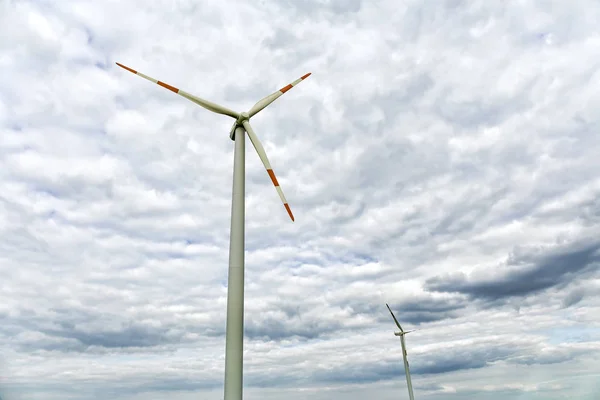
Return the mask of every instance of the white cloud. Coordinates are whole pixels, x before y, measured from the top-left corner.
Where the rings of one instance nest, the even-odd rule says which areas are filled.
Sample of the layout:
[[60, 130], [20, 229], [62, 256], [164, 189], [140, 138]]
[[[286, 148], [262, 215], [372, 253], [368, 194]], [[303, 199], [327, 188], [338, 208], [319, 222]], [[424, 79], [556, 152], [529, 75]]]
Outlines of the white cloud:
[[592, 1], [503, 3], [449, 0], [426, 6], [418, 1], [203, 2], [185, 1], [124, 2], [80, 0], [62, 3], [8, 0], [0, 3], [0, 345], [2, 399], [98, 398], [222, 398], [233, 143], [228, 137], [231, 122], [115, 66], [117, 61], [199, 96], [240, 111], [308, 71], [312, 76], [252, 119], [297, 219], [291, 224], [252, 146], [246, 152], [246, 313], [245, 392], [247, 398], [396, 398], [404, 388], [399, 345], [385, 303], [390, 303], [405, 329], [420, 328], [407, 339], [416, 396], [432, 399], [521, 398], [591, 398], [597, 391], [599, 265], [600, 169], [598, 54], [600, 7]]

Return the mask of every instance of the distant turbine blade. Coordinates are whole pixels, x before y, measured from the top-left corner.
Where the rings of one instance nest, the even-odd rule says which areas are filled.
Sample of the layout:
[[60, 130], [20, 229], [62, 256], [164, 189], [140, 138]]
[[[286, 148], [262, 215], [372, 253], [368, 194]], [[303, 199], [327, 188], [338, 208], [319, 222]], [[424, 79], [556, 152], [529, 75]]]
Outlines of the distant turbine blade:
[[227, 115], [233, 118], [239, 118], [239, 113], [233, 111], [227, 108], [211, 102], [200, 98], [188, 93], [163, 82], [157, 80], [121, 64], [117, 62], [116, 64], [122, 68], [127, 70], [146, 79], [159, 85], [173, 92], [182, 96], [206, 109], [220, 114]]
[[249, 137], [256, 150], [268, 173], [283, 203], [285, 208], [289, 215], [292, 221], [294, 221], [294, 217], [289, 206], [281, 188], [273, 171], [264, 149], [261, 143], [254, 132], [248, 121], [244, 121], [243, 125], [248, 134]]
[[300, 78], [268, 96], [267, 96], [259, 101], [248, 111], [249, 117], [251, 117], [259, 112], [270, 104], [286, 92], [306, 78], [311, 75], [311, 73], [307, 73]]
[[394, 315], [388, 304], [386, 302], [386, 305], [394, 320], [396, 324], [402, 333], [403, 332], [404, 332], [395, 316]]

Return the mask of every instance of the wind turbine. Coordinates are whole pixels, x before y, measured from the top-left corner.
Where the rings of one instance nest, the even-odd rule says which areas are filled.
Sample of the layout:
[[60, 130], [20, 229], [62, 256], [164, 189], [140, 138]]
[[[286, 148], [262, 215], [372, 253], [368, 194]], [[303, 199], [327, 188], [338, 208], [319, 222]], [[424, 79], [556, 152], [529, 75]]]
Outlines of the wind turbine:
[[397, 326], [400, 330], [400, 332], [394, 332], [395, 336], [400, 336], [401, 343], [402, 347], [404, 364], [407, 382], [408, 392], [409, 390], [409, 396], [410, 400], [414, 400], [411, 378], [409, 368], [409, 364], [407, 359], [407, 355], [404, 337], [407, 333], [413, 332], [415, 330], [408, 331], [404, 331], [387, 303], [385, 303]]
[[294, 217], [274, 173], [265, 151], [249, 122], [250, 118], [262, 110], [293, 87], [308, 77], [311, 73], [306, 74], [288, 85], [258, 101], [248, 112], [239, 113], [222, 106], [200, 98], [163, 82], [157, 80], [121, 64], [115, 63], [119, 66], [139, 76], [157, 84], [185, 98], [210, 111], [220, 114], [226, 115], [235, 119], [229, 135], [235, 143], [230, 238], [228, 282], [225, 370], [224, 387], [224, 400], [242, 400], [243, 382], [243, 339], [244, 307], [244, 267], [245, 213], [245, 133], [247, 133], [281, 199], [290, 218], [294, 222]]

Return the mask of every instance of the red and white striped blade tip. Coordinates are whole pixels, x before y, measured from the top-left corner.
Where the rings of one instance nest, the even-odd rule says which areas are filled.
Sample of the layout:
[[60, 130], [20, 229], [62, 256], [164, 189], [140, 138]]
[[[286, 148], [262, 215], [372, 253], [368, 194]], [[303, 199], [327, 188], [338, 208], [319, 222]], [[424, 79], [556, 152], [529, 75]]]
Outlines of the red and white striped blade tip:
[[278, 192], [286, 210], [292, 221], [296, 221], [282, 191], [277, 179], [272, 169], [268, 168], [267, 171], [268, 174], [271, 179], [273, 184], [276, 188]]
[[296, 81], [287, 85], [279, 90], [282, 93], [284, 93], [291, 89], [294, 86], [301, 81], [305, 79], [312, 74], [309, 72]]
[[116, 62], [116, 65], [120, 66], [120, 67], [125, 69], [135, 74], [137, 74], [137, 71], [124, 65], [119, 63], [120, 62]]
[[286, 204], [288, 203], [284, 204], [284, 206], [290, 217], [293, 222], [295, 221], [295, 219], [288, 204]]

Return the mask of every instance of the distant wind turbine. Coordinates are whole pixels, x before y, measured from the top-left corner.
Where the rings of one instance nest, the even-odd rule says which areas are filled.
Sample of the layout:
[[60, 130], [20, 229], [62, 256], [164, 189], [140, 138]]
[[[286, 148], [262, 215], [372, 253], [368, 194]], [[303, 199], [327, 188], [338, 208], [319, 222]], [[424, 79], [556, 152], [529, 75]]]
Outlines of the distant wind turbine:
[[403, 355], [404, 364], [409, 395], [410, 400], [414, 400], [414, 398], [411, 379], [408, 360], [407, 359], [407, 355], [405, 342], [404, 335], [411, 332], [416, 331], [414, 330], [408, 331], [404, 331], [387, 303], [385, 303], [395, 323], [400, 330], [400, 332], [394, 332], [395, 336], [400, 336], [401, 343]]

